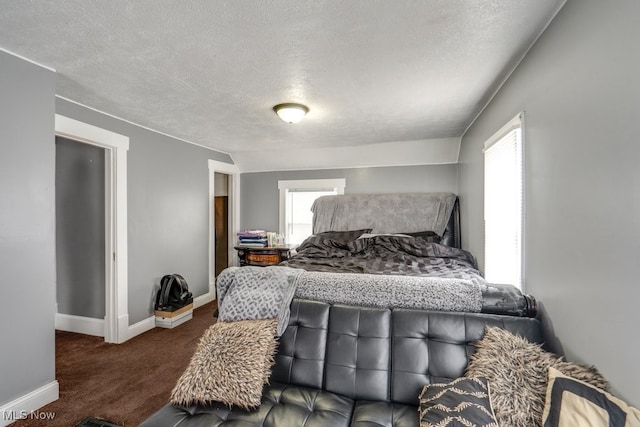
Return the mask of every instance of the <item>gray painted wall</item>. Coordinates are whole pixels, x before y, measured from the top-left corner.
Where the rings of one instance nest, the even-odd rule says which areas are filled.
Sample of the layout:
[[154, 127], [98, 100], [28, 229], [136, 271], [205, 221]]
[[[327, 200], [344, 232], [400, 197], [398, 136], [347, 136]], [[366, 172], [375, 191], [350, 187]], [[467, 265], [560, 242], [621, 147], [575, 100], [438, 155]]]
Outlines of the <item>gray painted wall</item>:
[[525, 204], [525, 289], [543, 302], [569, 359], [594, 364], [612, 383], [615, 392], [635, 406], [640, 406], [640, 370], [637, 363], [640, 352], [640, 314], [637, 306], [640, 296], [638, 255], [640, 251], [640, 120], [640, 56], [636, 55], [640, 31], [637, 20], [640, 15], [640, 1], [569, 0], [565, 6], [498, 94], [463, 138], [459, 166], [459, 181], [463, 219], [463, 243], [482, 261], [483, 158], [482, 143], [520, 110], [525, 110]]
[[54, 176], [55, 151], [54, 146], [54, 109], [55, 77], [54, 73], [0, 51], [0, 127], [2, 131], [0, 163], [0, 270], [2, 274], [2, 290], [5, 297], [0, 325], [0, 340], [2, 348], [0, 356], [0, 406], [50, 383], [55, 379], [54, 353], [55, 289]]
[[56, 136], [56, 190], [56, 272], [58, 313], [102, 319], [105, 314], [105, 149], [100, 147], [74, 141]]
[[346, 178], [345, 194], [412, 192], [457, 192], [457, 165], [453, 164], [442, 165], [362, 168], [319, 170], [271, 172], [241, 174], [241, 184], [240, 229], [261, 229], [277, 231], [279, 226], [279, 199], [278, 180], [287, 180]]
[[56, 102], [56, 113], [100, 127], [130, 137], [130, 147], [128, 154], [128, 247], [129, 323], [134, 324], [152, 315], [155, 292], [163, 275], [171, 273], [178, 273], [184, 276], [195, 297], [208, 293], [209, 190], [208, 159], [231, 163], [230, 156], [179, 141], [58, 98]]

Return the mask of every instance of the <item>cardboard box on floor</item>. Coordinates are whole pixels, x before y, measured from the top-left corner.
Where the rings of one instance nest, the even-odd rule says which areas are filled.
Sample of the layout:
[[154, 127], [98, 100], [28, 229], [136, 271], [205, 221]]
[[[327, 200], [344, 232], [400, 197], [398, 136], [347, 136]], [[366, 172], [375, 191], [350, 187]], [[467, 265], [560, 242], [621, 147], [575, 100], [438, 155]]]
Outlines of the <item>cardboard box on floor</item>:
[[177, 326], [193, 318], [193, 302], [177, 310], [169, 312], [170, 311], [159, 311], [157, 310], [154, 312], [155, 316], [155, 322], [157, 327], [172, 328]]

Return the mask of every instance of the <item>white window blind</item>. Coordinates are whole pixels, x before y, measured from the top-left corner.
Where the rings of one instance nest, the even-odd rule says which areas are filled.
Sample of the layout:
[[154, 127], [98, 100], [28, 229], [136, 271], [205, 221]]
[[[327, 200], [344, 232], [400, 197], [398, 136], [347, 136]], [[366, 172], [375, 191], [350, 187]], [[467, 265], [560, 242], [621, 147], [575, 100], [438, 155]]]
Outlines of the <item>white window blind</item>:
[[312, 234], [312, 217], [311, 206], [318, 197], [326, 195], [340, 194], [344, 193], [345, 179], [319, 179], [317, 180], [301, 180], [279, 181], [278, 185], [280, 193], [280, 233], [284, 235], [286, 243], [296, 245], [302, 243], [302, 241]]
[[484, 156], [485, 164], [484, 191], [485, 257], [484, 275], [490, 283], [511, 284], [522, 289], [523, 196], [523, 140], [522, 127], [523, 117], [522, 113], [513, 119], [485, 143]]
[[287, 190], [286, 203], [286, 222], [285, 241], [289, 244], [300, 244], [305, 239], [312, 234], [312, 216], [311, 207], [316, 198], [326, 195], [332, 195], [336, 194], [335, 190], [324, 191], [304, 190], [294, 191], [296, 190]]

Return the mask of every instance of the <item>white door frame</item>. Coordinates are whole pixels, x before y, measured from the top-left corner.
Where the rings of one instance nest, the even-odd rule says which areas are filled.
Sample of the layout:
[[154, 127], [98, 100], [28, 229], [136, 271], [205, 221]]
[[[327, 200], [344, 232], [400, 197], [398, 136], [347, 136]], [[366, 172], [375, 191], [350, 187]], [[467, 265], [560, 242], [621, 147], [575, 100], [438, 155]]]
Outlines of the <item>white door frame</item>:
[[236, 234], [239, 230], [240, 182], [240, 173], [238, 168], [235, 164], [230, 164], [208, 159], [209, 177], [209, 204], [210, 208], [209, 223], [209, 293], [215, 300], [215, 241], [214, 237], [215, 229], [215, 208], [214, 204], [215, 190], [215, 173], [221, 173], [228, 176], [229, 203], [228, 204], [229, 209], [228, 216], [229, 220], [228, 227], [228, 231], [229, 265], [237, 265], [234, 247], [236, 245], [235, 238]]
[[76, 141], [101, 147], [105, 149], [105, 222], [106, 226], [105, 235], [105, 308], [104, 331], [105, 342], [114, 343], [121, 343], [129, 339], [128, 292], [128, 253], [127, 230], [127, 152], [129, 148], [129, 137], [122, 135], [57, 114], [55, 114], [55, 134]]

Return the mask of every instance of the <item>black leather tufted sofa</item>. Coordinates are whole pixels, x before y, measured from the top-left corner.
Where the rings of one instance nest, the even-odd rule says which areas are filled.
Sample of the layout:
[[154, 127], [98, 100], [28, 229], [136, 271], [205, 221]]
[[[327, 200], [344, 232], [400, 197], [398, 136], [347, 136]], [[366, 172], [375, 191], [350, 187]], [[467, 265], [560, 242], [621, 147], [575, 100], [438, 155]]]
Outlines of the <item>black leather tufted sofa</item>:
[[269, 385], [265, 387], [261, 406], [252, 412], [217, 404], [202, 406], [182, 407], [167, 405], [146, 420], [141, 426], [253, 426], [278, 427], [301, 426], [312, 427], [343, 426], [365, 427], [382, 426], [419, 426], [418, 395], [423, 385], [432, 382], [445, 382], [463, 375], [470, 355], [475, 351], [472, 342], [481, 338], [485, 325], [498, 326], [520, 334], [533, 342], [541, 343], [543, 339], [541, 323], [536, 319], [482, 314], [456, 313], [399, 309], [383, 309], [356, 307], [301, 300], [293, 300], [288, 328], [281, 338]]

